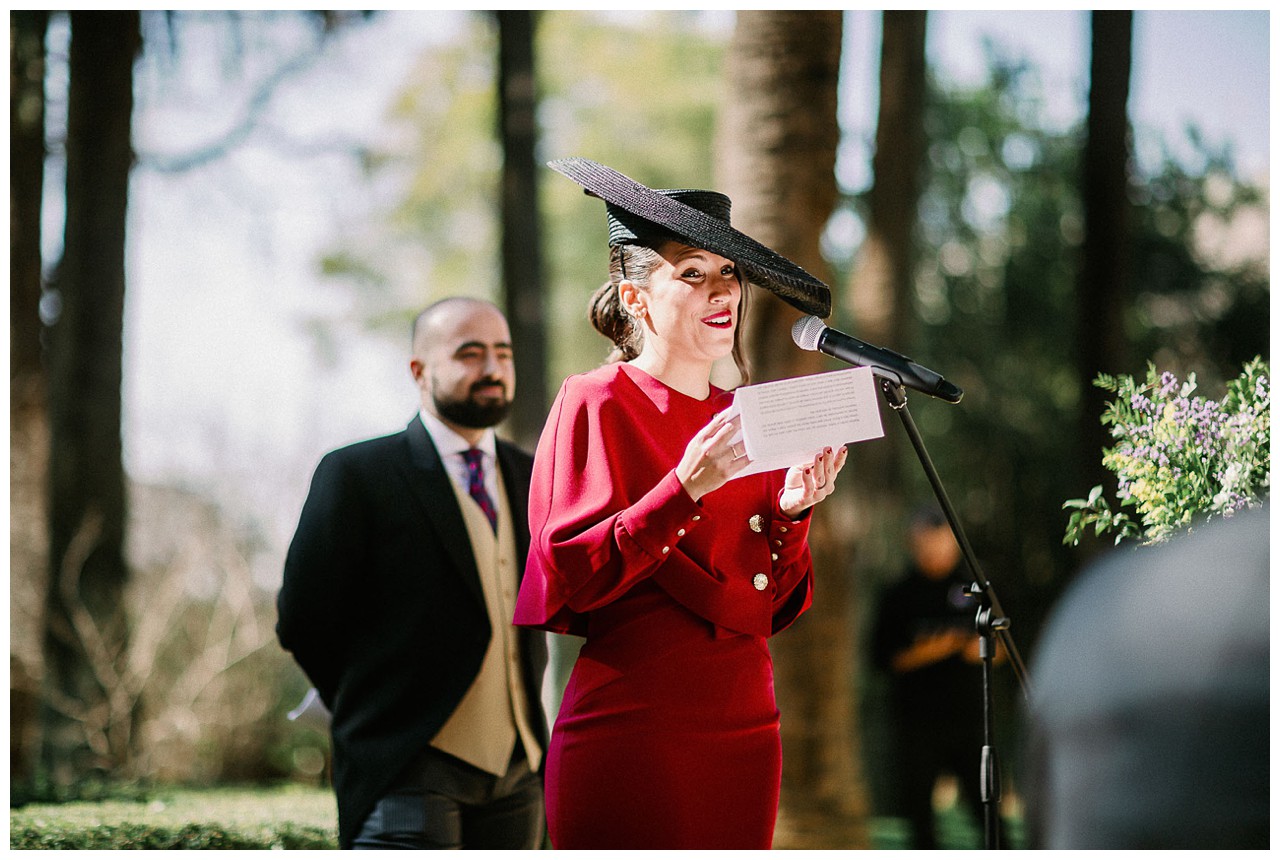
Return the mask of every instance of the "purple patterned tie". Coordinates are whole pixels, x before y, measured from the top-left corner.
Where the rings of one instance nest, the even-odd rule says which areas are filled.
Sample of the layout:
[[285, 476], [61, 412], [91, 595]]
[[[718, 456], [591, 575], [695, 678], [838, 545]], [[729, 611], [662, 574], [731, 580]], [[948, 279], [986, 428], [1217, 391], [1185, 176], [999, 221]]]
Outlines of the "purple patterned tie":
[[469, 477], [468, 490], [473, 499], [478, 503], [496, 533], [497, 521], [497, 512], [492, 500], [486, 490], [482, 462], [482, 452], [478, 449], [472, 448], [462, 453], [468, 469]]

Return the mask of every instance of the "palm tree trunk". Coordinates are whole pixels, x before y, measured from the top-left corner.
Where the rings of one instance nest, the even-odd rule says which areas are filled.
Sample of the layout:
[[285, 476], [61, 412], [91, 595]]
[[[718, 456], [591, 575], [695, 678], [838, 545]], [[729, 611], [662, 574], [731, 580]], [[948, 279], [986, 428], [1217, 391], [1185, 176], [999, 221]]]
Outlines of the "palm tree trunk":
[[[860, 338], [895, 350], [908, 351], [915, 230], [924, 168], [926, 81], [925, 45], [927, 13], [923, 11], [885, 11], [882, 16], [879, 107], [872, 185], [868, 193], [867, 235], [861, 247], [850, 284], [852, 326]], [[847, 467], [851, 473], [858, 565], [853, 573], [860, 595], [875, 596], [890, 577], [898, 573], [904, 561], [907, 511], [916, 500], [906, 498], [907, 475], [902, 458], [909, 450], [897, 417], [885, 413], [885, 437], [853, 447]], [[885, 754], [892, 729], [883, 678], [870, 670], [870, 661], [864, 661], [857, 690], [869, 783], [883, 802], [891, 794], [898, 763]], [[871, 628], [874, 605], [858, 606], [861, 630]]]
[[[820, 236], [837, 198], [834, 168], [839, 133], [836, 110], [842, 28], [841, 12], [744, 11], [739, 13], [730, 47], [720, 152], [723, 173], [718, 182], [734, 200], [734, 224], [826, 281], [831, 280], [820, 252]], [[782, 803], [776, 846], [847, 848], [867, 845], [863, 824], [867, 806], [860, 773], [852, 685], [855, 664], [852, 598], [849, 582], [851, 555], [848, 496], [837, 491], [815, 514], [810, 534], [817, 578], [814, 608], [793, 627], [771, 640], [783, 730], [784, 762]], [[789, 331], [799, 314], [769, 294], [755, 291], [745, 334], [755, 382], [828, 369], [821, 355], [796, 348]]]
[[[873, 168], [873, 184], [868, 194], [867, 235], [860, 250], [850, 286], [852, 324], [861, 339], [904, 352], [908, 347], [915, 231], [922, 178], [925, 143], [924, 122], [926, 83], [925, 44], [927, 12], [921, 11], [885, 11], [883, 16], [879, 114]], [[903, 514], [907, 501], [902, 497], [903, 479], [901, 432], [897, 426], [886, 426], [885, 438], [857, 447], [852, 455], [858, 497], [859, 549], [863, 572], [883, 573], [901, 559]]]

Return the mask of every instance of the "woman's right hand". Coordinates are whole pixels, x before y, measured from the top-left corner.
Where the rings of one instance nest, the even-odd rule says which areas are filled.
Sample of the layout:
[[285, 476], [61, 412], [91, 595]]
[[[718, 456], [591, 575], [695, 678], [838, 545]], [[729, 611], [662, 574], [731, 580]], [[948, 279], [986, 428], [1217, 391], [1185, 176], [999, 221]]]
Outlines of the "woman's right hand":
[[709, 493], [719, 488], [733, 478], [749, 464], [742, 441], [731, 442], [740, 430], [740, 416], [727, 417], [726, 412], [720, 412], [690, 440], [676, 469], [676, 475], [689, 496], [696, 502]]

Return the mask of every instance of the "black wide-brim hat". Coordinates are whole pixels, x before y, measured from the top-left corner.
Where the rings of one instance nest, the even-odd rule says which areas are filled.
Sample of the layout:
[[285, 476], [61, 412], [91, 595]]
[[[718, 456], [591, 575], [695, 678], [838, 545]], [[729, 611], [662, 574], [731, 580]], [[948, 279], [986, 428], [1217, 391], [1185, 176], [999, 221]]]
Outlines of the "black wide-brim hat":
[[730, 198], [716, 192], [689, 190], [657, 190], [649, 188], [610, 168], [585, 158], [574, 157], [550, 161], [548, 166], [583, 186], [585, 192], [606, 201], [610, 223], [610, 245], [616, 245], [647, 237], [671, 236], [693, 247], [705, 249], [733, 261], [742, 271], [748, 281], [772, 292], [802, 312], [826, 318], [831, 311], [831, 292], [828, 286], [793, 262], [732, 227], [729, 221]]

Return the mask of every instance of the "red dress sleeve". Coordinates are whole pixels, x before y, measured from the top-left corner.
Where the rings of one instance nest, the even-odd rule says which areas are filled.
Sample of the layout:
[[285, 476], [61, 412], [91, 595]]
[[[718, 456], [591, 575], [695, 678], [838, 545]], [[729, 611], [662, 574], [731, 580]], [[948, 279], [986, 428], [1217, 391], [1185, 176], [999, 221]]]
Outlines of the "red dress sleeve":
[[530, 549], [514, 617], [515, 624], [585, 636], [587, 612], [612, 601], [649, 576], [669, 557], [679, 540], [699, 525], [701, 508], [688, 495], [671, 469], [643, 494], [637, 492], [636, 464], [627, 457], [627, 434], [618, 431], [626, 417], [610, 412], [621, 408], [606, 388], [588, 376], [569, 377], [557, 396], [537, 448], [529, 504]]
[[588, 614], [621, 598], [647, 579], [679, 603], [716, 627], [716, 636], [743, 633], [768, 637], [791, 623], [812, 604], [813, 570], [808, 544], [809, 516], [792, 521], [782, 514], [777, 503], [786, 472], [761, 473], [736, 479], [694, 503], [673, 472], [688, 441], [725, 403], [722, 391], [700, 402], [675, 393], [647, 375], [627, 372], [624, 366], [610, 366], [567, 379], [555, 401], [537, 449], [529, 503], [530, 549], [513, 620], [518, 625], [586, 636]]

